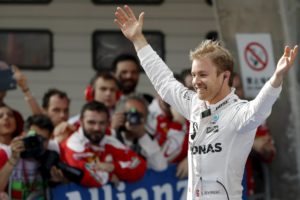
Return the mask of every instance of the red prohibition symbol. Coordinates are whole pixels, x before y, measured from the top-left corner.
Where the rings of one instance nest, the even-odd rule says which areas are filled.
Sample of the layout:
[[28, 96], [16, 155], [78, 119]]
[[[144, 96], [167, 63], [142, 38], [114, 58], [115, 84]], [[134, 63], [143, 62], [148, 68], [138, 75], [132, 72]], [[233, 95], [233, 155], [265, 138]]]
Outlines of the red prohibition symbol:
[[246, 62], [250, 68], [256, 71], [260, 71], [266, 68], [266, 67], [268, 63], [268, 54], [265, 48], [260, 44], [256, 42], [250, 42], [246, 47], [244, 53], [244, 55]]

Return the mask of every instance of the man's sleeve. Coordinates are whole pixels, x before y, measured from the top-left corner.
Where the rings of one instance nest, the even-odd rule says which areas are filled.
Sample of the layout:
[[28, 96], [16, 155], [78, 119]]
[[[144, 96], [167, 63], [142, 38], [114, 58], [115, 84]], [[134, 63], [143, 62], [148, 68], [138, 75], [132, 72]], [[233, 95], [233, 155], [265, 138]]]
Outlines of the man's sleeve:
[[163, 154], [163, 152], [157, 141], [154, 139], [153, 139], [146, 133], [145, 135], [140, 138], [139, 138], [138, 142], [141, 147], [141, 153], [145, 158], [147, 162], [148, 167], [156, 171], [162, 171], [166, 169], [168, 165], [168, 162], [166, 158]]
[[273, 105], [279, 96], [282, 89], [282, 86], [275, 88], [270, 84], [269, 80], [264, 86], [256, 97], [256, 98], [249, 102], [242, 105], [237, 113], [237, 115], [235, 118], [235, 123], [237, 123], [237, 131], [243, 133], [243, 132], [247, 132], [257, 128], [260, 125], [264, 122], [266, 118], [270, 115], [272, 108]]
[[191, 118], [190, 117], [190, 113], [192, 102], [193, 97], [196, 93], [190, 90], [185, 87], [178, 81], [174, 77], [173, 73], [164, 62], [151, 47], [149, 44], [138, 51], [138, 56], [145, 71], [150, 80], [154, 86], [155, 89], [162, 98], [162, 99], [168, 103], [172, 106], [187, 119]]
[[113, 162], [115, 167], [113, 173], [115, 173], [120, 180], [125, 181], [133, 182], [142, 179], [147, 169], [147, 165], [145, 160], [130, 149], [119, 149], [112, 146], [107, 146], [107, 148], [111, 148], [108, 151], [113, 152], [113, 156], [114, 160]]
[[68, 148], [66, 144], [67, 140], [60, 144], [61, 152], [61, 158], [64, 162], [73, 167], [75, 167], [83, 171], [83, 177], [80, 183], [82, 185], [88, 187], [100, 187], [108, 182], [110, 178], [111, 178], [109, 173], [105, 172], [100, 172], [94, 169], [94, 168], [93, 164], [90, 164], [86, 162], [83, 158], [76, 158], [73, 151]]
[[0, 169], [2, 169], [2, 168], [8, 160], [8, 157], [6, 153], [3, 149], [0, 149]]

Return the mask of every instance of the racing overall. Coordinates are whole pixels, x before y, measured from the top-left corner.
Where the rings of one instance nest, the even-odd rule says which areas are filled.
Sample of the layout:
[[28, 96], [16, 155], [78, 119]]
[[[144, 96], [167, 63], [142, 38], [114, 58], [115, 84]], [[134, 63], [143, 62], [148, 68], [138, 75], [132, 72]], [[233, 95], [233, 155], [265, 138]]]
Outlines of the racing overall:
[[241, 100], [234, 94], [233, 87], [230, 94], [216, 104], [209, 105], [204, 101], [200, 100], [195, 92], [189, 90], [175, 79], [172, 72], [152, 48], [148, 45], [138, 51], [138, 55], [144, 70], [162, 99], [171, 105], [187, 119], [190, 120], [189, 143], [188, 160], [189, 158], [189, 174], [187, 198], [189, 200], [209, 199], [218, 200], [242, 200], [242, 180], [245, 163], [254, 141], [256, 129], [268, 116], [271, 112], [272, 106], [280, 94], [281, 88], [273, 88], [269, 82], [266, 83], [255, 99], [251, 101]]

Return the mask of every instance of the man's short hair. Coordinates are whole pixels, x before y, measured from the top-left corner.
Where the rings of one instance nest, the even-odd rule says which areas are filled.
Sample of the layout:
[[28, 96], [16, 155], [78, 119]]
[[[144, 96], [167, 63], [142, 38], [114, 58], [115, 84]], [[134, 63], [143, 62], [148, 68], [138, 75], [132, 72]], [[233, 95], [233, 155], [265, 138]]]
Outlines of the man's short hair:
[[117, 56], [114, 60], [112, 64], [112, 67], [111, 68], [113, 72], [116, 72], [117, 68], [117, 64], [120, 62], [125, 61], [133, 61], [136, 65], [137, 66], [139, 71], [140, 71], [141, 67], [140, 68], [140, 63], [136, 56], [135, 56], [131, 54], [121, 54]]
[[[219, 41], [205, 40], [195, 49], [196, 50], [190, 52], [190, 58], [191, 60], [200, 59], [206, 57], [210, 58], [212, 62], [216, 65], [217, 69], [217, 75], [225, 71], [229, 71], [231, 75], [232, 74], [234, 65], [234, 61], [233, 57], [229, 51], [223, 47], [221, 45]], [[232, 76], [231, 76], [229, 81], [229, 85], [232, 85]]]
[[54, 126], [51, 120], [48, 116], [41, 114], [37, 114], [39, 115], [33, 115], [28, 117], [26, 121], [25, 120], [24, 129], [25, 131], [29, 131], [31, 126], [35, 125], [36, 126], [40, 128], [41, 129], [46, 130], [51, 134], [49, 135], [50, 137], [54, 129]]
[[89, 102], [83, 105], [83, 106], [80, 113], [80, 118], [82, 119], [84, 117], [84, 113], [88, 110], [91, 111], [95, 111], [99, 113], [106, 113], [107, 117], [108, 120], [110, 115], [109, 112], [108, 108], [103, 104], [103, 103], [95, 101], [90, 101], [92, 102]]
[[147, 100], [141, 95], [136, 94], [132, 94], [130, 95], [129, 95], [119, 101], [116, 106], [116, 110], [117, 112], [124, 111], [125, 105], [128, 101], [134, 100], [139, 102], [143, 105], [145, 112], [146, 110], [146, 115], [148, 115], [148, 108], [149, 104]]
[[45, 109], [47, 109], [49, 105], [50, 99], [53, 96], [57, 95], [60, 97], [58, 98], [65, 99], [63, 98], [67, 99], [68, 102], [70, 102], [70, 100], [68, 96], [67, 97], [67, 93], [60, 90], [54, 88], [50, 88], [44, 95], [42, 99], [42, 107]]
[[104, 79], [105, 80], [109, 80], [114, 81], [117, 87], [118, 87], [118, 82], [114, 75], [111, 72], [107, 71], [100, 71], [99, 73], [98, 71], [90, 81], [90, 85], [94, 88], [92, 89], [95, 89], [95, 82], [100, 78]]

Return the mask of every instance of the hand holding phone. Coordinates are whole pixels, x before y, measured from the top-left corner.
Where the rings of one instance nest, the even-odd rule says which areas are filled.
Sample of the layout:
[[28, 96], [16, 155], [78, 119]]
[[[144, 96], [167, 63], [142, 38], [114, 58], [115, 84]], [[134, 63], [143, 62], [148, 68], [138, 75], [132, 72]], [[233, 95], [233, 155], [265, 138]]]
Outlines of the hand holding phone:
[[4, 91], [16, 89], [17, 84], [15, 78], [14, 79], [14, 74], [11, 67], [4, 69], [0, 69], [0, 91]]

